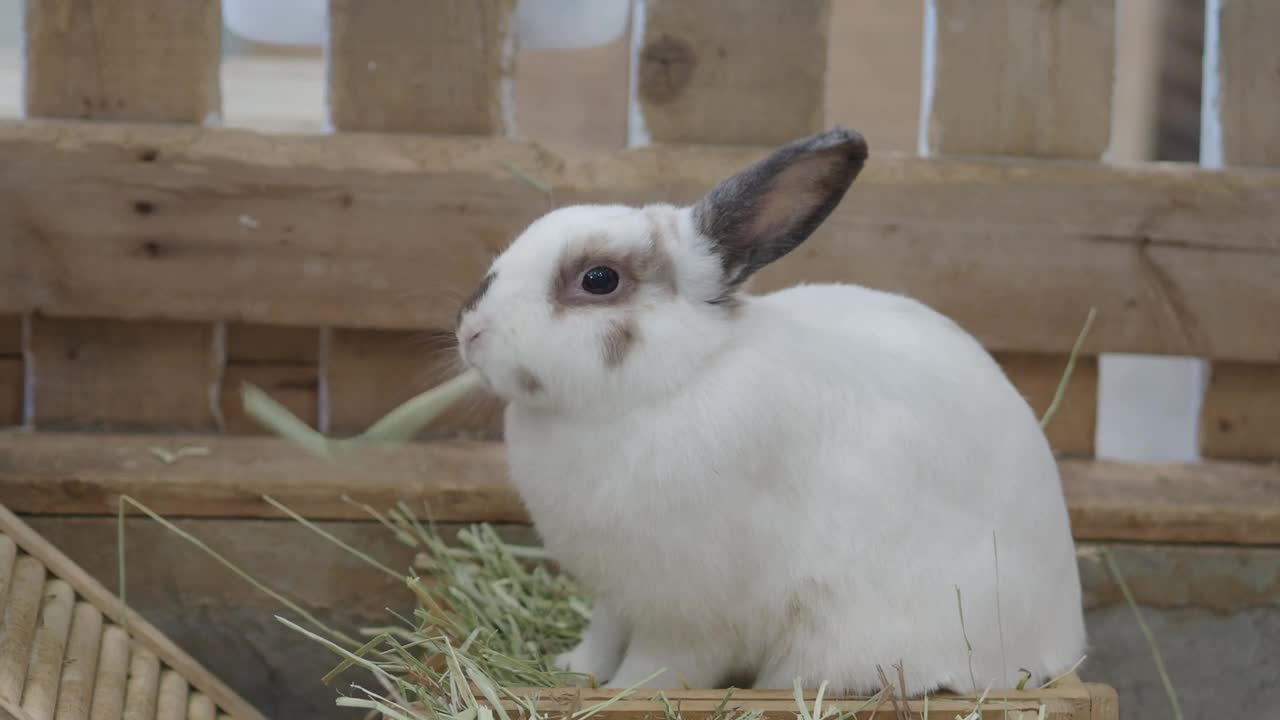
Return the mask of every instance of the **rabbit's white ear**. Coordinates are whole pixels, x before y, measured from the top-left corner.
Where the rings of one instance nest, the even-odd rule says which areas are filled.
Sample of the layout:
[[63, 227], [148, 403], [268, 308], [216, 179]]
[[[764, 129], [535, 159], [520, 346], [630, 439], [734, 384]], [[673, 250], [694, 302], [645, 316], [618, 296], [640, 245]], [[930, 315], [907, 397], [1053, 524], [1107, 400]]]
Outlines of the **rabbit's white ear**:
[[866, 143], [860, 133], [838, 128], [788, 144], [739, 173], [723, 181], [692, 208], [696, 228], [712, 242], [713, 248], [721, 258], [727, 290], [735, 288], [757, 270], [785, 255], [806, 240], [835, 208], [863, 167], [868, 154]]

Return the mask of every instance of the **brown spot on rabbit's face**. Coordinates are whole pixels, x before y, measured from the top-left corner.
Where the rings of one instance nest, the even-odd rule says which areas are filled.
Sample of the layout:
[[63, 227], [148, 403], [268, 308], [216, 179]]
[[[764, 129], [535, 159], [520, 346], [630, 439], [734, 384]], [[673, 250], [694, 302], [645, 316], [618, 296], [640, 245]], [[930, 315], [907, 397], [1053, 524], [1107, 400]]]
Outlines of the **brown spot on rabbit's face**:
[[555, 312], [559, 313], [571, 308], [598, 306], [617, 306], [625, 304], [642, 288], [649, 287], [671, 295], [676, 293], [676, 274], [673, 260], [664, 249], [659, 233], [655, 231], [643, 248], [624, 250], [612, 247], [602, 238], [592, 238], [580, 247], [567, 252], [561, 258], [552, 284], [551, 301]]
[[541, 392], [544, 386], [541, 380], [531, 371], [527, 368], [523, 367], [518, 367], [516, 371], [516, 379], [519, 386], [527, 395], [535, 395]]
[[638, 339], [638, 329], [634, 321], [629, 318], [612, 323], [605, 334], [602, 347], [604, 360], [607, 367], [616, 368], [623, 363]]

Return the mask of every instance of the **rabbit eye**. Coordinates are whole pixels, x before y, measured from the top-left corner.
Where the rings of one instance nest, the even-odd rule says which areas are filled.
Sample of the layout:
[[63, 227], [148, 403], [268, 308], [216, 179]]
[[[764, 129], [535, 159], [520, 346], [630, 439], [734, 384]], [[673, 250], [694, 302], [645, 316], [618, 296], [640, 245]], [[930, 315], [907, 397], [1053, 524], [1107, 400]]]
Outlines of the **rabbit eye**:
[[596, 266], [583, 273], [581, 285], [583, 290], [594, 295], [606, 295], [612, 293], [619, 285], [619, 274], [611, 268], [603, 266]]

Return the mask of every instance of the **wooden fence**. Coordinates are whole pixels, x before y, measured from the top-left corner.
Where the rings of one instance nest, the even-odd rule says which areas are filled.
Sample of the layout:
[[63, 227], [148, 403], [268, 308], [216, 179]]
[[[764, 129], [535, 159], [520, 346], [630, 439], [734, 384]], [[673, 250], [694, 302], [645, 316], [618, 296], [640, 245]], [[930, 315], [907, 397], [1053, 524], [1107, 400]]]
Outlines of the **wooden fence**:
[[[218, 128], [222, 23], [217, 0], [30, 1], [26, 13], [25, 120], [0, 124], [0, 423], [35, 430], [0, 436], [0, 500], [30, 513], [109, 513], [122, 490], [175, 515], [270, 515], [257, 496], [267, 491], [317, 517], [352, 517], [338, 491], [355, 488], [374, 502], [428, 495], [447, 520], [518, 519], [493, 442], [500, 438], [498, 407], [487, 401], [453, 411], [419, 446], [387, 450], [385, 464], [358, 478], [321, 468], [261, 433], [239, 408], [240, 383], [255, 382], [323, 431], [357, 432], [407, 396], [445, 377], [454, 311], [494, 253], [552, 203], [687, 201], [770, 146], [820, 129], [829, 121], [833, 78], [868, 84], [847, 107], [874, 107], [876, 57], [840, 71], [828, 44], [832, 0], [651, 0], [639, 5], [633, 87], [646, 146], [621, 150], [546, 146], [509, 136], [515, 0], [331, 0], [328, 88], [332, 135], [272, 135]], [[1279, 543], [1280, 383], [1280, 173], [1280, 109], [1279, 4], [1266, 0], [1211, 3], [1209, 122], [1224, 168], [1109, 164], [1116, 51], [1116, 1], [933, 0], [893, 21], [910, 53], [925, 47], [920, 141], [926, 155], [881, 151], [871, 131], [872, 159], [855, 189], [810, 244], [758, 278], [758, 291], [801, 281], [843, 280], [909, 293], [950, 315], [989, 346], [1038, 412], [1046, 407], [1090, 307], [1098, 318], [1050, 436], [1060, 455], [1078, 537]], [[1159, 467], [1094, 461], [1098, 352], [1194, 355], [1214, 361], [1202, 417], [1201, 464]], [[155, 460], [151, 448], [201, 444], [214, 452], [170, 464]]]

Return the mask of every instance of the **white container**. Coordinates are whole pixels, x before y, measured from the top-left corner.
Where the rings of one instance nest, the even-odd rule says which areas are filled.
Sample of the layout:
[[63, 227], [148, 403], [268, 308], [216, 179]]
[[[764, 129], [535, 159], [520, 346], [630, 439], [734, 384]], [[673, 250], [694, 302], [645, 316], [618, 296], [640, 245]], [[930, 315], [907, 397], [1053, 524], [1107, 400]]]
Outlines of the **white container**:
[[223, 18], [231, 32], [249, 41], [268, 44], [304, 46], [321, 46], [326, 42], [327, 30], [328, 0], [223, 0]]
[[574, 49], [600, 46], [618, 38], [625, 30], [630, 12], [631, 0], [519, 0], [517, 7], [517, 22], [519, 45], [524, 49]]

